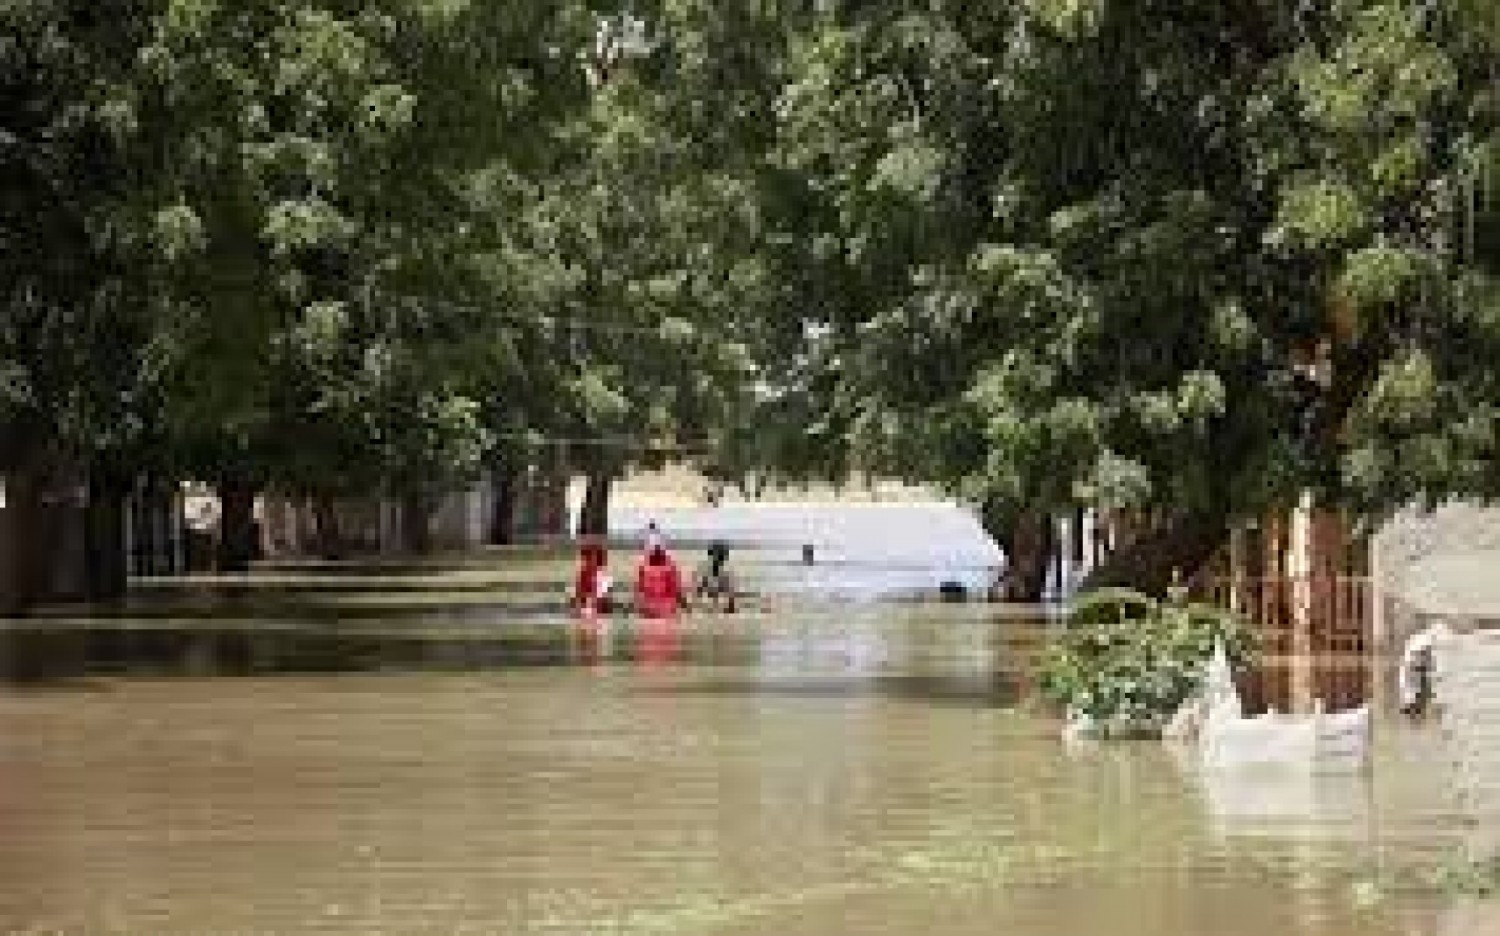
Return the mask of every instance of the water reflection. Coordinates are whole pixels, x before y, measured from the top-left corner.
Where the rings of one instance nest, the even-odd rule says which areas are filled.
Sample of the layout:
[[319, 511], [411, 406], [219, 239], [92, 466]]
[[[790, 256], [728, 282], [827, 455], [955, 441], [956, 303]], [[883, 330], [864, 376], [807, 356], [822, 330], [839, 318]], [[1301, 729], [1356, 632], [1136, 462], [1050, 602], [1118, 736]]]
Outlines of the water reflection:
[[[331, 632], [285, 618], [247, 627], [113, 629], [119, 622], [12, 630], [3, 641], [6, 672], [54, 680], [45, 693], [20, 684], [0, 691], [0, 932], [187, 934], [752, 934], [929, 933], [1035, 936], [1447, 936], [1438, 907], [1409, 895], [1362, 907], [1349, 894], [1373, 858], [1433, 845], [1431, 815], [1413, 817], [1370, 790], [1387, 776], [1349, 779], [1353, 787], [1228, 785], [1193, 776], [1158, 745], [1113, 745], [1070, 758], [1056, 741], [1056, 725], [1015, 706], [1043, 626], [979, 609], [879, 607], [761, 615], [559, 619], [522, 626], [411, 627], [398, 615], [371, 632]], [[1421, 764], [1384, 758], [1396, 771], [1422, 770]]]
[[644, 667], [662, 667], [677, 661], [681, 653], [681, 643], [680, 622], [673, 616], [645, 618], [640, 624], [637, 636], [636, 658]]
[[1210, 818], [1212, 831], [1219, 836], [1294, 841], [1372, 843], [1376, 836], [1373, 777], [1366, 771], [1319, 773], [1289, 765], [1283, 768], [1204, 770], [1193, 750], [1178, 745], [1165, 748], [1182, 773], [1185, 782], [1198, 792]]
[[585, 666], [596, 667], [611, 657], [614, 628], [609, 617], [590, 611], [582, 616], [573, 631], [575, 642], [575, 651], [578, 662]]
[[810, 626], [807, 620], [774, 624], [761, 629], [759, 637], [759, 675], [764, 680], [772, 681], [791, 676], [821, 675], [826, 676], [869, 677], [879, 673], [888, 660], [889, 652], [878, 618], [863, 614], [846, 616], [837, 628]]

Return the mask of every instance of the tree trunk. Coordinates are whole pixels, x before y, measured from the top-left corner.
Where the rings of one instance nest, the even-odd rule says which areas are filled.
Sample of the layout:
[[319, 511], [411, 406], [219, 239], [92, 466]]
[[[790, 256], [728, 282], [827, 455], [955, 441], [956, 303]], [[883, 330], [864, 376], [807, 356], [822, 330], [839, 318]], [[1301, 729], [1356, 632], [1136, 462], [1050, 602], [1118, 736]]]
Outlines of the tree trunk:
[[106, 471], [91, 472], [89, 480], [88, 501], [85, 516], [85, 587], [88, 600], [98, 602], [114, 601], [124, 597], [128, 588], [128, 563], [125, 520], [128, 485], [121, 478]]
[[44, 598], [46, 588], [45, 573], [50, 564], [50, 545], [42, 515], [40, 480], [28, 467], [22, 467], [7, 476], [6, 508], [3, 512], [4, 523], [0, 533], [4, 538], [0, 550], [0, 610], [7, 614], [23, 613]]
[[1005, 601], [1028, 603], [1039, 603], [1045, 595], [1046, 579], [1055, 544], [1055, 536], [1050, 518], [1044, 514], [1029, 512], [1018, 513], [996, 505], [985, 505], [981, 510], [981, 521], [986, 531], [1003, 548], [1006, 562], [1003, 595]]
[[153, 474], [143, 488], [143, 509], [139, 510], [141, 532], [149, 538], [151, 549], [146, 553], [137, 553], [144, 559], [150, 559], [146, 564], [148, 574], [159, 575], [179, 574], [187, 571], [184, 508], [178, 482]]
[[332, 497], [320, 495], [312, 499], [312, 508], [316, 531], [316, 548], [320, 558], [327, 560], [338, 560], [344, 557], [345, 547], [340, 526], [337, 506]]
[[571, 533], [568, 508], [568, 495], [571, 473], [560, 469], [556, 472], [545, 474], [541, 480], [540, 504], [541, 510], [541, 530], [544, 535], [554, 537], [566, 537]]
[[1137, 530], [1129, 540], [1120, 544], [1088, 578], [1085, 588], [1128, 587], [1159, 597], [1165, 597], [1175, 575], [1180, 575], [1184, 583], [1200, 572], [1228, 540], [1229, 526], [1224, 516], [1197, 516], [1165, 517], [1162, 522], [1151, 528]]
[[509, 545], [515, 542], [519, 479], [518, 474], [507, 467], [500, 467], [491, 474], [492, 498], [492, 511], [490, 520], [489, 541], [491, 545]]
[[13, 482], [7, 484], [7, 506], [0, 510], [0, 616], [7, 616], [19, 613], [21, 609], [21, 598], [19, 585], [17, 581], [20, 537], [15, 529], [18, 524], [15, 487]]
[[221, 572], [247, 572], [257, 555], [258, 547], [254, 513], [255, 490], [252, 485], [239, 478], [228, 478], [221, 481], [217, 491], [220, 503], [220, 523], [217, 561]]
[[43, 450], [17, 460], [18, 466], [8, 477], [7, 500], [9, 519], [9, 586], [0, 589], [9, 592], [10, 600], [0, 599], [17, 612], [23, 612], [40, 603], [60, 599], [79, 600], [85, 597], [83, 514], [71, 493], [78, 476], [63, 469], [51, 453]]
[[1046, 581], [1055, 549], [1055, 534], [1050, 516], [1028, 512], [1017, 518], [1011, 530], [1009, 542], [1004, 544], [1010, 564], [1006, 580], [1005, 597], [1007, 601], [1026, 603], [1038, 603], [1045, 597]]
[[608, 534], [609, 507], [614, 477], [613, 472], [602, 470], [592, 472], [588, 475], [584, 499], [581, 507], [578, 531], [581, 536], [603, 537]]
[[400, 499], [401, 521], [401, 531], [404, 550], [411, 555], [427, 555], [431, 550], [431, 543], [430, 527], [431, 511], [428, 499], [418, 494], [407, 494]]

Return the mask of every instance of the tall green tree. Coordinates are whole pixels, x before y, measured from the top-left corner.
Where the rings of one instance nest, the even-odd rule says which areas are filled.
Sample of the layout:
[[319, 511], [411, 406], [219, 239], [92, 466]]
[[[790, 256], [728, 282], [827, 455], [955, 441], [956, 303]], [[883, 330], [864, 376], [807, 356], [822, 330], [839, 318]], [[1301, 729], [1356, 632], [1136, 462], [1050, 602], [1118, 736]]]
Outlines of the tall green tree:
[[[45, 592], [61, 527], [57, 494], [74, 489], [91, 469], [94, 499], [119, 505], [125, 463], [146, 461], [160, 435], [155, 415], [162, 387], [150, 350], [158, 313], [133, 258], [130, 203], [136, 181], [125, 169], [125, 148], [109, 89], [133, 72], [149, 4], [124, 2], [110, 9], [58, 0], [4, 5], [0, 10], [0, 92], [5, 115], [0, 135], [0, 359], [0, 472], [6, 473], [11, 567], [0, 571], [0, 604], [23, 605]], [[116, 509], [90, 514], [90, 555], [121, 526]], [[123, 556], [112, 555], [107, 568], [95, 568], [100, 580], [123, 581]]]
[[252, 491], [268, 486], [321, 495], [376, 490], [407, 500], [413, 534], [425, 528], [423, 505], [472, 476], [488, 443], [481, 412], [506, 360], [495, 353], [515, 323], [496, 314], [481, 258], [496, 248], [515, 176], [549, 164], [549, 129], [583, 85], [561, 50], [578, 43], [586, 16], [569, 4], [430, 4], [393, 1], [356, 7], [314, 2], [269, 2], [256, 5], [176, 4], [159, 20], [157, 42], [142, 54], [156, 68], [146, 86], [151, 136], [168, 141], [157, 184], [157, 218], [182, 240], [165, 250], [159, 275], [185, 313], [175, 337], [177, 402], [170, 410], [194, 475], [218, 479], [241, 534], [226, 537], [231, 563], [242, 563], [250, 547], [244, 534]]
[[[959, 3], [914, 10], [837, 4], [799, 43], [780, 109], [780, 161], [797, 179], [803, 202], [786, 228], [805, 248], [785, 275], [809, 283], [807, 390], [818, 394], [833, 447], [904, 473], [939, 479], [982, 506], [989, 527], [1009, 546], [1034, 545], [1047, 515], [1082, 505], [1136, 511], [1147, 519], [1142, 536], [1099, 575], [1162, 588], [1174, 568], [1195, 569], [1219, 545], [1233, 520], [1294, 502], [1304, 488], [1375, 514], [1415, 494], [1484, 493], [1492, 425], [1488, 376], [1475, 362], [1492, 341], [1479, 259], [1483, 214], [1457, 210], [1493, 121], [1476, 8], [1444, 12], [1416, 2], [1344, 2], [1313, 10], [1272, 3], [1035, 3], [979, 14]], [[1018, 562], [1027, 595], [1039, 587], [1039, 564]]]

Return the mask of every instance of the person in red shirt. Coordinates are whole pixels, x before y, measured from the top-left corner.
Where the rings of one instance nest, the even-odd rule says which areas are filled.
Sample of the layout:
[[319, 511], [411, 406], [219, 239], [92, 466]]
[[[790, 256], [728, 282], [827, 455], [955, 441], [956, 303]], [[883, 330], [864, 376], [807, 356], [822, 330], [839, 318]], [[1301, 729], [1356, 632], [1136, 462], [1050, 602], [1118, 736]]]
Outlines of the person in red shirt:
[[662, 545], [658, 544], [650, 549], [638, 569], [636, 584], [637, 609], [646, 618], [663, 618], [675, 615], [684, 602], [685, 598], [680, 570]]
[[580, 550], [580, 566], [576, 577], [573, 601], [575, 609], [584, 614], [592, 614], [607, 610], [603, 605], [607, 597], [608, 588], [607, 555], [603, 546], [596, 544], [586, 544]]

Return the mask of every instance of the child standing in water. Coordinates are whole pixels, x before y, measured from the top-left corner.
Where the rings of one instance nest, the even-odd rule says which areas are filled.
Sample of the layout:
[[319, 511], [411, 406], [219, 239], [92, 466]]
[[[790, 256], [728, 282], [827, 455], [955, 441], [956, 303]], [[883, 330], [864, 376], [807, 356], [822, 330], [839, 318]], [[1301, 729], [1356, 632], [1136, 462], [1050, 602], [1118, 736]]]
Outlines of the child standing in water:
[[611, 583], [607, 567], [607, 554], [603, 546], [598, 544], [586, 544], [580, 550], [580, 565], [575, 582], [573, 601], [575, 609], [586, 616], [608, 611], [608, 597]]

